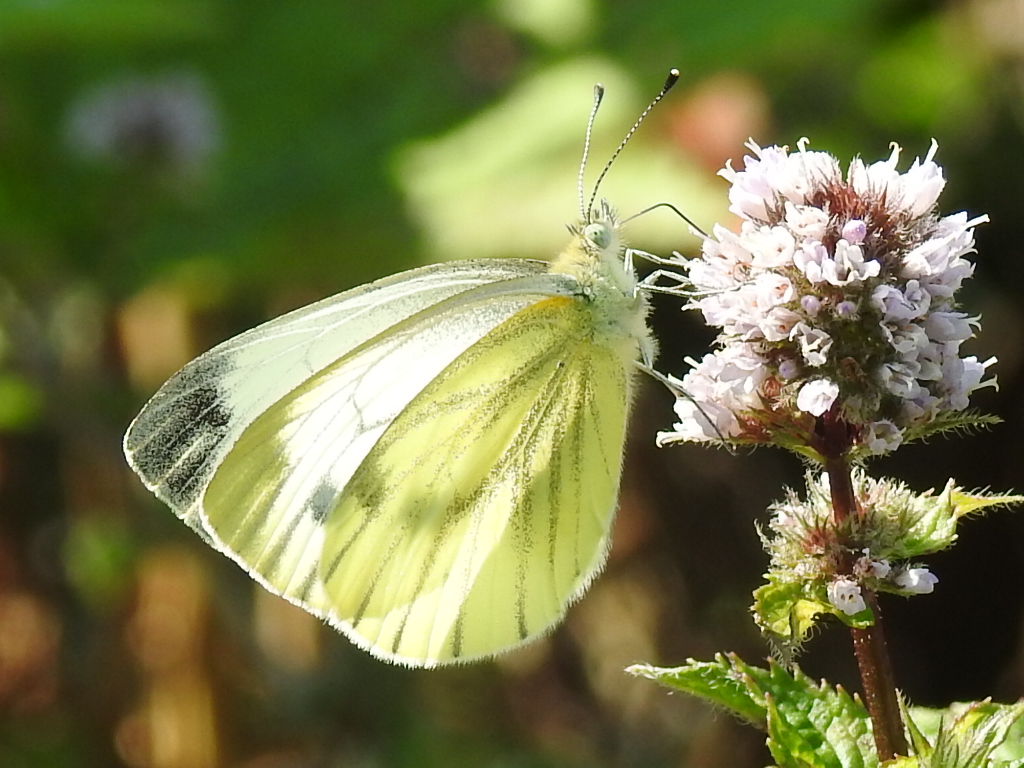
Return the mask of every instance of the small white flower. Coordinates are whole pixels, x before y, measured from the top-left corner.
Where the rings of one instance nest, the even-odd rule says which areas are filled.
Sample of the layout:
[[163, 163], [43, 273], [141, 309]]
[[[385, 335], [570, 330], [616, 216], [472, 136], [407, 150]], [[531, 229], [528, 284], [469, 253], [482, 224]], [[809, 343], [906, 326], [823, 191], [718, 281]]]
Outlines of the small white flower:
[[796, 325], [802, 321], [801, 315], [783, 307], [773, 307], [765, 316], [763, 321], [759, 325], [764, 338], [769, 341], [780, 341], [788, 339]]
[[902, 444], [903, 432], [892, 422], [885, 419], [871, 423], [868, 427], [867, 432], [863, 440], [864, 444], [872, 455], [879, 455], [893, 451]]
[[798, 206], [787, 201], [785, 205], [785, 221], [790, 230], [801, 240], [820, 241], [825, 237], [829, 220], [829, 215], [819, 208], [802, 205]]
[[919, 324], [909, 323], [900, 327], [895, 332], [885, 325], [880, 326], [883, 334], [902, 360], [908, 360], [916, 358], [921, 350], [932, 344], [923, 328]]
[[823, 264], [831, 261], [828, 251], [822, 243], [815, 241], [806, 241], [794, 253], [793, 258], [794, 264], [806, 277], [812, 283], [820, 283], [825, 281]]
[[750, 140], [746, 145], [757, 157], [744, 156], [744, 169], [740, 171], [734, 170], [729, 163], [719, 174], [732, 183], [729, 194], [731, 211], [744, 218], [760, 221], [767, 221], [770, 210], [777, 209], [784, 200], [797, 204], [804, 203], [808, 194], [820, 186], [840, 177], [838, 164], [835, 158], [825, 152], [809, 152], [805, 150], [806, 141], [801, 140], [798, 154], [790, 156], [786, 147], [772, 147], [762, 148]]
[[828, 359], [828, 353], [833, 343], [830, 335], [825, 331], [815, 328], [804, 322], [798, 322], [793, 328], [790, 334], [790, 339], [798, 341], [800, 345], [800, 353], [809, 366], [817, 367], [825, 364]]
[[899, 276], [921, 279], [933, 296], [951, 297], [965, 278], [973, 274], [975, 266], [962, 257], [974, 251], [973, 227], [989, 220], [987, 215], [968, 220], [965, 211], [940, 219], [932, 235], [915, 247], [904, 256]]
[[685, 397], [679, 397], [675, 400], [674, 409], [679, 419], [672, 431], [659, 432], [656, 437], [656, 443], [659, 447], [674, 442], [684, 441], [697, 442], [711, 441], [737, 436], [740, 431], [740, 425], [733, 412], [719, 404], [711, 401], [695, 402]]
[[790, 302], [794, 295], [794, 288], [790, 279], [784, 275], [776, 272], [763, 272], [756, 277], [753, 283], [759, 295], [761, 304], [766, 307], [774, 306]]
[[911, 362], [901, 362], [882, 365], [879, 371], [880, 384], [891, 394], [904, 399], [915, 399], [922, 389], [916, 377], [918, 367]]
[[788, 178], [783, 180], [781, 188], [787, 198], [795, 202], [805, 202], [810, 193], [827, 185], [837, 183], [841, 180], [841, 171], [837, 159], [827, 152], [809, 151], [805, 148], [809, 142], [804, 138], [798, 142], [798, 153], [790, 158], [794, 173]]
[[888, 560], [882, 559], [883, 560], [871, 561], [869, 565], [869, 571], [871, 576], [878, 579], [885, 579], [891, 571], [891, 566]]
[[929, 338], [935, 341], [963, 341], [971, 337], [973, 333], [971, 329], [972, 319], [967, 317], [964, 313], [956, 312], [940, 312], [931, 312], [924, 322], [924, 326]]
[[938, 578], [934, 575], [926, 568], [910, 568], [902, 571], [895, 576], [894, 583], [905, 592], [912, 594], [928, 594], [934, 592], [934, 585], [938, 582]]
[[871, 296], [872, 304], [882, 313], [885, 320], [890, 321], [906, 321], [919, 318], [927, 314], [931, 301], [931, 295], [925, 291], [917, 280], [909, 280], [903, 290], [891, 285], [879, 285], [872, 292]]
[[920, 423], [930, 421], [937, 413], [942, 403], [941, 399], [933, 395], [925, 389], [922, 389], [918, 396], [912, 399], [903, 401], [901, 410], [902, 414], [901, 423]]
[[862, 248], [858, 245], [853, 245], [841, 238], [836, 244], [834, 258], [822, 262], [822, 273], [826, 281], [837, 286], [845, 286], [855, 282], [861, 282], [869, 278], [877, 277], [880, 273], [881, 264], [872, 258], [865, 261]]
[[762, 407], [759, 391], [761, 385], [768, 373], [766, 362], [743, 344], [732, 344], [715, 353], [706, 355], [698, 362], [687, 359], [692, 368], [680, 382], [670, 377], [680, 390], [687, 392], [690, 397], [677, 397], [674, 408], [680, 421], [675, 424], [672, 432], [660, 432], [656, 438], [659, 445], [679, 441], [706, 441], [738, 436], [742, 428], [736, 414]]
[[835, 383], [827, 379], [815, 379], [803, 385], [797, 396], [797, 407], [801, 410], [815, 416], [820, 416], [829, 410], [839, 394], [839, 388]]
[[744, 169], [740, 171], [733, 170], [730, 162], [718, 173], [732, 184], [729, 193], [730, 205], [729, 210], [746, 219], [761, 221], [768, 220], [768, 207], [775, 207], [778, 203], [777, 180], [788, 163], [787, 151], [780, 147], [761, 148], [752, 141], [746, 145], [757, 155], [756, 159], [748, 155], [744, 157]]
[[838, 578], [827, 585], [827, 593], [829, 601], [832, 605], [847, 615], [854, 615], [866, 609], [866, 604], [863, 598], [859, 584], [854, 580], [846, 578]]
[[976, 389], [995, 385], [994, 380], [982, 381], [985, 370], [996, 362], [995, 358], [990, 358], [983, 363], [979, 362], [975, 356], [959, 359], [954, 354], [943, 358], [941, 382], [948, 406], [954, 410], [962, 410], [968, 407], [968, 395]]
[[915, 377], [921, 381], [939, 381], [942, 377], [942, 364], [945, 356], [940, 346], [930, 343], [923, 345], [917, 349], [914, 359], [916, 370]]
[[848, 173], [849, 182], [857, 192], [865, 196], [885, 196], [891, 199], [898, 199], [902, 197], [899, 181], [900, 174], [895, 170], [902, 150], [897, 144], [892, 143], [889, 159], [882, 161], [878, 161], [866, 166], [861, 159], [857, 158], [852, 161]]
[[911, 167], [903, 177], [903, 206], [908, 208], [912, 216], [922, 216], [930, 212], [937, 202], [938, 197], [945, 185], [945, 181], [941, 169], [933, 160], [938, 148], [937, 142], [933, 139], [928, 153], [923, 161], [916, 159]]
[[889, 575], [891, 568], [889, 561], [884, 559], [878, 560], [873, 560], [870, 555], [870, 551], [866, 548], [862, 550], [863, 554], [854, 564], [853, 570], [855, 575], [860, 578], [869, 578], [884, 579]]
[[753, 232], [747, 233], [746, 243], [753, 255], [752, 266], [763, 269], [770, 269], [790, 266], [793, 262], [794, 253], [796, 249], [796, 241], [792, 234], [787, 228], [780, 226], [773, 227], [762, 227]]

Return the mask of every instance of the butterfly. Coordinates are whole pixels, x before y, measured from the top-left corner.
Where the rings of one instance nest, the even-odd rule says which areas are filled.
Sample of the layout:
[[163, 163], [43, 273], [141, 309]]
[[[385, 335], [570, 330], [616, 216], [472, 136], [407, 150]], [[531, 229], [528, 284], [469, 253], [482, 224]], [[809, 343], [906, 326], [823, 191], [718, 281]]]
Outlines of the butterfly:
[[[407, 271], [316, 302], [229, 339], [186, 365], [161, 387], [133, 421], [124, 438], [125, 457], [147, 487], [211, 545], [238, 563], [262, 586], [320, 617], [379, 658], [412, 666], [428, 667], [489, 657], [540, 636], [557, 623], [605, 564], [620, 481], [623, 448], [638, 362], [649, 367], [657, 349], [646, 321], [648, 305], [612, 208], [604, 201], [583, 205], [581, 166], [580, 220], [568, 245], [551, 263], [510, 258], [446, 263]], [[592, 123], [603, 91], [597, 88], [584, 151], [584, 166]], [[679, 75], [675, 71], [628, 136]]]

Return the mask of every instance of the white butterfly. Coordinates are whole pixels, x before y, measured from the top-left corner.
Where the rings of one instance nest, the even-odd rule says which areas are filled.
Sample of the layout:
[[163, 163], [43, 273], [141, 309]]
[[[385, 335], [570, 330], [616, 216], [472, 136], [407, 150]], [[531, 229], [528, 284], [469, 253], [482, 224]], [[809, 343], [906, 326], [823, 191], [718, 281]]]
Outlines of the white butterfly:
[[638, 359], [649, 365], [656, 347], [646, 323], [648, 307], [609, 205], [588, 205], [569, 245], [554, 261], [492, 260], [443, 264], [404, 272], [304, 307], [230, 339], [185, 366], [156, 393], [129, 428], [123, 443], [128, 461], [150, 489], [216, 548], [235, 560], [266, 588], [321, 617], [379, 658], [415, 666], [430, 666], [491, 656], [545, 633], [583, 592], [605, 561], [616, 504], [626, 423]]

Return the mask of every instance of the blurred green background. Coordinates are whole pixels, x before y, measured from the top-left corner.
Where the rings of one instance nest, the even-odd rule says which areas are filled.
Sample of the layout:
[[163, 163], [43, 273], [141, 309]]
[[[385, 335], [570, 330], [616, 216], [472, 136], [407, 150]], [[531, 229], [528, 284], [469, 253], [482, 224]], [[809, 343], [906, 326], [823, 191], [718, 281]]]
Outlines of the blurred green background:
[[[348, 0], [0, 0], [0, 767], [285, 768], [312, 766], [759, 766], [769, 762], [759, 734], [686, 699], [625, 676], [621, 668], [639, 660], [667, 665], [735, 649], [751, 662], [767, 654], [746, 610], [765, 563], [753, 524], [784, 484], [799, 485], [802, 469], [794, 457], [766, 450], [738, 457], [692, 447], [657, 450], [652, 437], [671, 423], [671, 397], [651, 384], [637, 402], [614, 548], [606, 571], [553, 636], [492, 663], [428, 672], [389, 667], [253, 584], [238, 568], [209, 549], [145, 491], [123, 462], [119, 440], [128, 422], [164, 378], [204, 348], [287, 309], [427, 260], [471, 256], [549, 257], [563, 245], [576, 211], [576, 170], [594, 81], [608, 88], [597, 126], [590, 180], [673, 65], [683, 78], [617, 162], [601, 191], [627, 215], [658, 201], [672, 201], [705, 227], [728, 219], [725, 183], [714, 174], [747, 140], [794, 145], [801, 136], [841, 157], [887, 158], [891, 140], [905, 146], [904, 168], [937, 137], [948, 180], [941, 209], [992, 216], [978, 231], [978, 271], [962, 298], [985, 323], [970, 352], [999, 358], [1000, 391], [981, 391], [974, 402], [1006, 423], [983, 434], [916, 445], [873, 466], [925, 490], [955, 476], [964, 486], [1022, 490], [1024, 276], [1020, 224], [1024, 201], [1024, 4], [1023, 0], [897, 1], [822, 0], [487, 0], [352, 2]], [[884, 602], [898, 684], [916, 704], [1024, 695], [1024, 523], [1005, 512], [969, 523], [957, 547], [929, 562], [940, 581], [936, 595]], [[654, 320], [662, 343], [661, 370], [682, 374], [684, 355], [700, 355], [709, 338], [674, 301], [658, 301]], [[802, 662], [809, 674], [858, 688], [847, 633], [834, 626], [812, 642]], [[682, 222], [658, 211], [630, 226], [634, 245], [664, 254], [696, 247]]]

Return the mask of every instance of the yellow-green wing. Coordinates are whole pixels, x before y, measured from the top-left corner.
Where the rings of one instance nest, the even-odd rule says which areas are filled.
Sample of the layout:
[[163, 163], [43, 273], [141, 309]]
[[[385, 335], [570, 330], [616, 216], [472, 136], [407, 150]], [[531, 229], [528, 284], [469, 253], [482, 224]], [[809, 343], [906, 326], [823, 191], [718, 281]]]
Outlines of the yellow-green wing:
[[[253, 418], [250, 398], [235, 397], [240, 392], [259, 392], [259, 379], [281, 380], [279, 360], [268, 361], [273, 376], [261, 376], [257, 368], [246, 390], [225, 390], [221, 402], [234, 407], [229, 418], [219, 420], [230, 432], [210, 443], [215, 450], [195, 450], [196, 440], [181, 441], [168, 458], [149, 448], [136, 454], [147, 459], [146, 466], [194, 466], [191, 455], [201, 456], [206, 473], [187, 482], [193, 491], [188, 508], [191, 521], [211, 544], [243, 566], [251, 576], [272, 591], [322, 616], [330, 609], [321, 589], [319, 566], [324, 537], [324, 520], [373, 446], [404, 409], [463, 352], [486, 336], [493, 328], [525, 308], [554, 295], [563, 295], [579, 287], [568, 277], [536, 272], [506, 279], [509, 270], [495, 264], [494, 280], [447, 297], [396, 323], [358, 345], [352, 345], [315, 373], [299, 379], [290, 391], [281, 392]], [[171, 398], [168, 405], [154, 397], [174, 418], [160, 417], [156, 436], [173, 435], [172, 425], [188, 421], [190, 409], [173, 407], [183, 398]], [[385, 301], [368, 310], [393, 315], [395, 309]], [[198, 377], [187, 368], [177, 376], [187, 383]], [[304, 347], [289, 350], [288, 360], [301, 359]], [[161, 439], [138, 440], [139, 445], [161, 444]], [[234, 414], [250, 414], [249, 420], [238, 424]], [[154, 430], [132, 430], [129, 434], [154, 434]], [[479, 262], [475, 275], [490, 263]], [[420, 273], [406, 273], [415, 280]], [[392, 284], [404, 289], [402, 280]]]
[[286, 314], [228, 340], [189, 363], [160, 388], [131, 425], [123, 440], [127, 460], [151, 490], [191, 526], [206, 536], [200, 515], [204, 490], [235, 442], [259, 417], [299, 386], [307, 386], [326, 369], [342, 367], [349, 386], [345, 389], [334, 376], [336, 410], [350, 422], [335, 438], [352, 442], [371, 438], [376, 424], [387, 424], [433, 375], [422, 365], [416, 373], [400, 375], [401, 369], [387, 359], [409, 354], [402, 346], [413, 335], [409, 348], [429, 351], [432, 363], [442, 367], [499, 321], [529, 302], [519, 297], [572, 289], [558, 284], [545, 263], [508, 259], [433, 265], [382, 279]]
[[[556, 622], [603, 564], [616, 501], [631, 374], [620, 352], [594, 333], [593, 310], [578, 298], [555, 296], [531, 303], [475, 342], [416, 396], [381, 435], [341, 490], [322, 483], [315, 514], [293, 517], [321, 521], [301, 550], [284, 546], [277, 554], [259, 529], [267, 509], [282, 504], [280, 488], [267, 488], [248, 468], [263, 467], [283, 477], [287, 468], [274, 466], [288, 453], [275, 443], [289, 438], [259, 429], [259, 420], [241, 436], [206, 490], [203, 505], [207, 525], [257, 577], [288, 598], [321, 615], [381, 658], [425, 666], [492, 655], [540, 634]], [[316, 414], [303, 400], [316, 400], [317, 381], [313, 379], [276, 405], [296, 424], [296, 413]]]
[[617, 496], [630, 378], [618, 353], [594, 341], [590, 310], [577, 300], [555, 296], [523, 310], [471, 348], [410, 404], [368, 455], [328, 519], [321, 574], [333, 617], [358, 641], [385, 658], [427, 665], [491, 655], [538, 635], [555, 623], [603, 564]]

